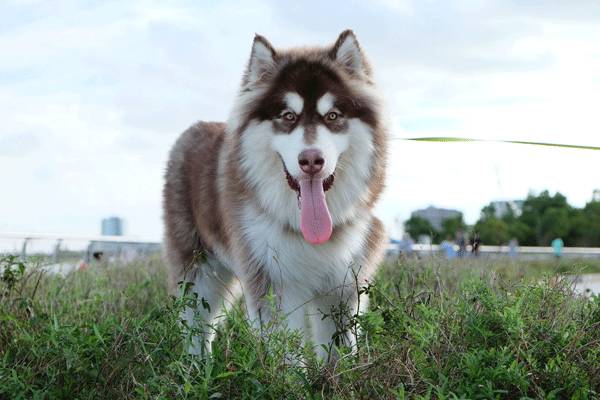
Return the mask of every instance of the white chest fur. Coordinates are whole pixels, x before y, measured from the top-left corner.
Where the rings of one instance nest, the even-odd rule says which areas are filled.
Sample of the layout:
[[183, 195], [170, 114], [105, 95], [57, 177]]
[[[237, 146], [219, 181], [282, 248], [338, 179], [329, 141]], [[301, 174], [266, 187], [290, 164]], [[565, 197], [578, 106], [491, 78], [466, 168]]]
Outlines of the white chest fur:
[[363, 255], [367, 235], [370, 223], [370, 218], [368, 214], [362, 218], [357, 218], [352, 224], [348, 224], [337, 231], [330, 241], [320, 245], [311, 245], [304, 240], [299, 232], [293, 232], [279, 223], [260, 213], [252, 206], [246, 206], [243, 215], [243, 225], [244, 235], [248, 240], [253, 258], [266, 268], [273, 284], [281, 288], [289, 286], [302, 287], [307, 294], [327, 291], [342, 284], [348, 284], [354, 278], [348, 267], [358, 268]]

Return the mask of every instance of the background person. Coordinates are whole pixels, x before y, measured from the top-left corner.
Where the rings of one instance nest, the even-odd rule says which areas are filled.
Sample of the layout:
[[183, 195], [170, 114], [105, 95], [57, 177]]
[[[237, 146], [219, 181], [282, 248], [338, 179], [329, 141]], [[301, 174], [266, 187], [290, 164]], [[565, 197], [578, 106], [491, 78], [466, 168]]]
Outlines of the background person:
[[553, 249], [554, 254], [557, 259], [561, 258], [564, 245], [564, 241], [560, 238], [556, 238], [552, 241], [551, 245]]
[[472, 236], [470, 243], [472, 247], [471, 250], [472, 254], [476, 256], [479, 256], [479, 252], [481, 243], [481, 239], [479, 233], [475, 232]]

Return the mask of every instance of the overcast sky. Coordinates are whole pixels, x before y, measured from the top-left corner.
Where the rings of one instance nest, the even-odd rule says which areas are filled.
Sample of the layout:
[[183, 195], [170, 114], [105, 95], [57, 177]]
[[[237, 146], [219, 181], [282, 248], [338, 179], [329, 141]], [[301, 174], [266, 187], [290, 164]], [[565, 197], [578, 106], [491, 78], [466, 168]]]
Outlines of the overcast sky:
[[[436, 136], [463, 136], [488, 139], [513, 139], [600, 146], [600, 1], [504, 1], [500, 2], [458, 1], [346, 1], [337, 3], [316, 1], [204, 2], [11, 1], [0, 4], [0, 230], [79, 234], [98, 234], [102, 216], [117, 215], [125, 218], [127, 234], [153, 239], [161, 239], [161, 196], [162, 176], [168, 150], [179, 134], [196, 120], [223, 120], [228, 115], [256, 32], [263, 34], [277, 47], [332, 43], [343, 29], [352, 27], [371, 62], [387, 105], [393, 137]], [[530, 190], [538, 192], [544, 189], [563, 192], [575, 206], [583, 206], [600, 185], [600, 152], [498, 144], [440, 144], [393, 141], [387, 191], [376, 210], [393, 232], [395, 219], [405, 220], [412, 210], [430, 205], [462, 209], [468, 223], [475, 223], [481, 207], [492, 200], [524, 198]]]

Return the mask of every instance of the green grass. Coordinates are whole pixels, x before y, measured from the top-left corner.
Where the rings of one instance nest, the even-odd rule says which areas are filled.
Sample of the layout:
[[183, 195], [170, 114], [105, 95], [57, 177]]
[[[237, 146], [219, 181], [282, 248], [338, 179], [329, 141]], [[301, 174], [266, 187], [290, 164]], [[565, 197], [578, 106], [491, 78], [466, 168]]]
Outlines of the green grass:
[[[320, 365], [307, 349], [301, 349], [299, 333], [286, 331], [276, 320], [269, 335], [261, 336], [249, 328], [240, 306], [232, 310], [219, 330], [210, 362], [186, 355], [177, 314], [189, 299], [173, 299], [166, 294], [165, 270], [158, 257], [133, 264], [77, 272], [65, 278], [46, 276], [31, 268], [20, 272], [18, 262], [4, 258], [0, 263], [0, 399], [188, 398], [349, 399], [405, 398], [434, 399], [468, 398], [473, 399], [508, 398], [581, 399], [600, 398], [600, 297], [589, 299], [574, 296], [569, 281], [555, 277], [557, 273], [592, 272], [599, 270], [598, 262], [548, 262], [522, 263], [473, 261], [449, 263], [441, 260], [409, 261], [384, 265], [370, 289], [371, 312], [353, 319], [363, 332], [356, 356], [341, 348], [342, 357], [336, 365]], [[289, 357], [304, 355], [305, 362], [289, 363]]]

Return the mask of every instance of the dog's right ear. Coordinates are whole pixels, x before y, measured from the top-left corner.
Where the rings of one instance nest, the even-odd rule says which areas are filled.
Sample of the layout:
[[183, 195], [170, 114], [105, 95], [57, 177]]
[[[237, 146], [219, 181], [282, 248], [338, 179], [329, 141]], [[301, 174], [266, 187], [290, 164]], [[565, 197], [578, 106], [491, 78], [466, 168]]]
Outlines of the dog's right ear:
[[258, 34], [256, 34], [253, 42], [251, 54], [246, 73], [246, 83], [254, 83], [260, 80], [266, 72], [267, 72], [275, 65], [276, 51], [268, 40], [264, 37]]

